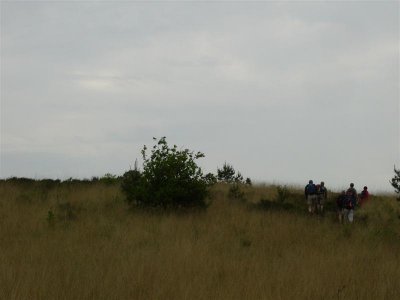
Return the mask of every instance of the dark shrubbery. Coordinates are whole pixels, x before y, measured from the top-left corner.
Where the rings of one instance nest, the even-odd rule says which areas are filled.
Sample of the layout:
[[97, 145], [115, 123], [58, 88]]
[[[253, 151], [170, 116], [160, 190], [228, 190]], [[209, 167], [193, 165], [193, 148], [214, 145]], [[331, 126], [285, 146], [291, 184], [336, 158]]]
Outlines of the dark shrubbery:
[[[99, 181], [106, 184], [106, 185], [110, 185], [118, 183], [119, 179], [117, 176], [110, 173], [107, 173], [99, 179]], [[92, 180], [93, 182], [93, 177]]]
[[67, 179], [63, 180], [57, 179], [34, 179], [22, 177], [12, 177], [5, 179], [0, 179], [0, 184], [12, 184], [31, 188], [44, 189], [44, 190], [56, 188], [64, 186], [70, 187], [75, 186], [87, 186], [92, 184], [101, 183], [107, 185], [117, 184], [121, 182], [122, 177], [108, 173], [101, 177], [93, 177], [90, 179], [80, 179], [71, 177]]
[[256, 204], [260, 209], [265, 210], [284, 211], [295, 211], [296, 209], [299, 211], [303, 211], [300, 209], [298, 209], [297, 208], [293, 203], [276, 201], [277, 200], [269, 200], [265, 198], [262, 198], [258, 204]]
[[394, 188], [396, 193], [399, 195], [397, 199], [398, 200], [400, 201], [400, 169], [396, 169], [396, 167], [394, 167], [395, 176], [392, 178], [390, 182], [393, 187]]
[[2, 181], [10, 183], [17, 184], [26, 185], [33, 184], [37, 181], [34, 179], [22, 177], [11, 177], [3, 180]]
[[141, 172], [135, 167], [135, 169], [134, 170], [130, 170], [124, 173], [122, 179], [121, 188], [125, 195], [126, 195], [126, 199], [128, 203], [141, 203], [145, 201], [142, 196], [145, 192], [143, 189], [144, 184]]
[[243, 178], [240, 172], [236, 172], [232, 165], [228, 164], [225, 162], [222, 168], [220, 170], [218, 167], [217, 172], [217, 178], [219, 182], [230, 183], [239, 182], [243, 182]]
[[277, 201], [282, 203], [286, 201], [290, 196], [290, 192], [286, 185], [282, 186], [279, 185], [276, 187], [277, 191]]
[[0, 179], [0, 184], [10, 184], [23, 186], [27, 188], [37, 188], [48, 189], [56, 187], [60, 185], [61, 184], [61, 180], [57, 179], [34, 179], [22, 177], [9, 177], [11, 178], [4, 179]]
[[121, 187], [126, 196], [126, 200], [131, 204], [146, 207], [160, 207], [164, 208], [177, 207], [206, 207], [206, 198], [208, 194], [208, 187], [216, 181], [212, 174], [203, 175], [201, 168], [194, 162], [205, 155], [200, 152], [195, 153], [187, 149], [182, 150], [178, 150], [175, 144], [171, 149], [168, 145], [165, 137], [158, 140], [154, 138], [157, 142], [152, 148], [150, 156], [147, 155], [147, 149], [146, 145], [141, 152], [143, 159], [143, 170], [140, 172], [136, 166], [134, 170], [127, 171], [123, 176]]

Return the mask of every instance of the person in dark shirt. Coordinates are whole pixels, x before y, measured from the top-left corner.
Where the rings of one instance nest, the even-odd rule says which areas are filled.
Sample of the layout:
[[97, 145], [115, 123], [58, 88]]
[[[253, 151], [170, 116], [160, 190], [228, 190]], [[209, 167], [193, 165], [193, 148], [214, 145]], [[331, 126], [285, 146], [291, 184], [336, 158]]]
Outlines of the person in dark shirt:
[[311, 179], [309, 182], [305, 187], [305, 197], [307, 201], [309, 214], [310, 212], [312, 215], [315, 211], [315, 209], [317, 197], [316, 191], [317, 193], [316, 186]]
[[338, 220], [339, 218], [339, 223], [342, 223], [343, 221], [344, 209], [344, 205], [346, 198], [346, 192], [344, 189], [339, 195], [336, 200], [337, 208]]
[[324, 205], [326, 201], [327, 197], [327, 190], [325, 186], [323, 181], [319, 184], [321, 185], [317, 185], [317, 207], [318, 213], [322, 214], [323, 213]]
[[354, 187], [354, 183], [351, 183], [350, 186], [346, 192], [346, 196], [344, 206], [344, 217], [345, 221], [352, 223], [354, 219], [354, 210], [358, 200], [358, 197], [356, 189]]
[[360, 207], [361, 207], [367, 203], [369, 198], [369, 194], [367, 186], [364, 186], [364, 188], [360, 195], [359, 200]]

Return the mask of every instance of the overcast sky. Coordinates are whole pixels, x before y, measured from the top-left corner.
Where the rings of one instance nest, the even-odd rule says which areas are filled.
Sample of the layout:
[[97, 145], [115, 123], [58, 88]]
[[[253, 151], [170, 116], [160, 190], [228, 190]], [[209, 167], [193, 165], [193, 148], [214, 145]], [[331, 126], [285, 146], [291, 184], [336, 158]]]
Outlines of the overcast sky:
[[328, 188], [340, 189], [353, 181], [358, 189], [367, 184], [371, 191], [392, 191], [388, 181], [392, 176], [394, 163], [400, 167], [399, 120], [399, 2], [150, 2], [11, 2], [1, 1], [1, 154], [0, 177], [20, 176], [42, 178], [92, 177], [107, 173], [120, 174], [132, 167], [144, 144], [152, 146], [152, 137], [166, 136], [169, 143], [206, 153], [199, 163], [207, 172], [214, 172], [226, 162], [230, 163], [246, 177], [269, 183], [306, 184], [309, 179], [325, 181]]

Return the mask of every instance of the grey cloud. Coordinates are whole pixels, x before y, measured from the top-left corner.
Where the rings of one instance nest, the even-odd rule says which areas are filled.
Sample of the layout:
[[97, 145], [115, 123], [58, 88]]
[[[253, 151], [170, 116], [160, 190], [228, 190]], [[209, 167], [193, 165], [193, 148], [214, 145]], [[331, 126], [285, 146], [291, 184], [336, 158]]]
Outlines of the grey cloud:
[[63, 170], [61, 176], [79, 176], [108, 171], [121, 172], [133, 163], [142, 145], [150, 143], [153, 136], [167, 136], [174, 143], [206, 152], [202, 165], [213, 171], [225, 161], [231, 162], [248, 176], [261, 180], [301, 183], [313, 176], [323, 178], [337, 187], [351, 178], [385, 190], [395, 162], [399, 164], [398, 113], [399, 51], [398, 28], [398, 3], [262, 3], [182, 3], [106, 2], [14, 3], [2, 3], [1, 49], [2, 159], [1, 176], [24, 175], [24, 169], [18, 161], [32, 160], [40, 163], [27, 163], [26, 173], [54, 174], [54, 168]]

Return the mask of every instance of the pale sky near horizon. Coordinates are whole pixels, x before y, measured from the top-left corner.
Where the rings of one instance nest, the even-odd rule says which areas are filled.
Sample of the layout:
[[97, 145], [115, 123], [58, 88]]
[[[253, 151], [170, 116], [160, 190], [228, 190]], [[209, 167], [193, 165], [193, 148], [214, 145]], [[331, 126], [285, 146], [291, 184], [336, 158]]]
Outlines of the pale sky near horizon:
[[144, 144], [152, 146], [152, 137], [166, 136], [169, 143], [204, 153], [206, 157], [199, 161], [205, 172], [214, 172], [226, 162], [230, 163], [245, 176], [259, 182], [305, 185], [309, 179], [325, 181], [328, 188], [341, 189], [353, 181], [360, 190], [365, 184], [373, 191], [392, 191], [389, 181], [395, 164], [400, 168], [399, 118], [399, 2], [154, 2], [94, 1], [32, 2], [1, 1], [1, 82], [1, 138], [0, 179], [12, 176], [43, 178], [89, 178], [107, 173], [120, 174], [132, 167]]

